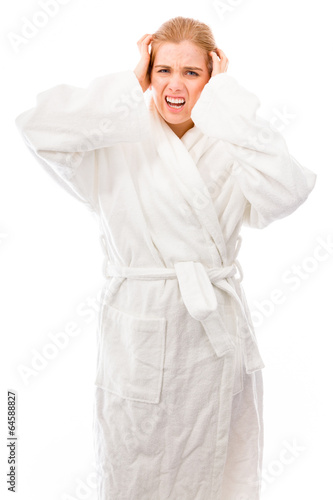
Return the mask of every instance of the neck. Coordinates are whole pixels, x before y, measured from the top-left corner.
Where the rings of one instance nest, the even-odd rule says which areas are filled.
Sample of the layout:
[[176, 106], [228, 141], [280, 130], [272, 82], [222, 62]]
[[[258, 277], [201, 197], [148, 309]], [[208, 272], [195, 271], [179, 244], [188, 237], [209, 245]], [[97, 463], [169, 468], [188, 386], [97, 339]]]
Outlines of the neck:
[[190, 119], [185, 122], [178, 124], [173, 124], [166, 122], [176, 135], [181, 139], [182, 136], [189, 130], [194, 126], [194, 122]]

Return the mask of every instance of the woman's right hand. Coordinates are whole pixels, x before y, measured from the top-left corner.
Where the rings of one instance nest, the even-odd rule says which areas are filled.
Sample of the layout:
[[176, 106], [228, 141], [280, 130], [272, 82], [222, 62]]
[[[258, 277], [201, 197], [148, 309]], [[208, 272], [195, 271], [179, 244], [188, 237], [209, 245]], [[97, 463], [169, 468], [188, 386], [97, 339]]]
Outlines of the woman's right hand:
[[148, 48], [152, 40], [152, 34], [145, 34], [137, 43], [141, 56], [141, 58], [134, 71], [135, 74], [142, 88], [143, 92], [147, 90], [150, 84], [150, 78], [148, 72], [149, 65], [150, 61], [150, 54]]

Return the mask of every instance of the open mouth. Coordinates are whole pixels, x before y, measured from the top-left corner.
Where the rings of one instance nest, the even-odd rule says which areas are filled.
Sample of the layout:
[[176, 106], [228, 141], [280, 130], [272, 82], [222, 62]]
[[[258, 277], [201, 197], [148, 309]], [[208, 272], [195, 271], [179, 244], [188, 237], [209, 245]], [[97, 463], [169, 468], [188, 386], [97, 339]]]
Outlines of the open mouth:
[[169, 107], [176, 110], [179, 110], [183, 108], [186, 102], [184, 98], [174, 98], [167, 96], [166, 95], [165, 100], [168, 106]]

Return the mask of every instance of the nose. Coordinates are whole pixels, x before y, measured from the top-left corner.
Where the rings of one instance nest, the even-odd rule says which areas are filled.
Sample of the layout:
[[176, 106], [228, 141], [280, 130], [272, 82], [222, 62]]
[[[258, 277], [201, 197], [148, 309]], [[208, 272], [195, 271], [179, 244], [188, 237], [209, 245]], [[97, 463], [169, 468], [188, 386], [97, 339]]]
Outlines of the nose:
[[168, 87], [171, 92], [174, 92], [178, 90], [178, 91], [183, 89], [183, 82], [181, 77], [182, 76], [175, 72], [170, 76], [170, 78], [168, 83]]

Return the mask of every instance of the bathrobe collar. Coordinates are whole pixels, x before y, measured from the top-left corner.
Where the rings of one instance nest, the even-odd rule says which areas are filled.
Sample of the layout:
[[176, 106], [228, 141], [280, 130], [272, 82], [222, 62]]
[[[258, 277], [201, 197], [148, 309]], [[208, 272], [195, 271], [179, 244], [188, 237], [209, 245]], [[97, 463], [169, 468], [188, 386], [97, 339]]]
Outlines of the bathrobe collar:
[[187, 202], [191, 206], [199, 221], [202, 227], [207, 231], [214, 243], [213, 245], [209, 245], [209, 249], [212, 259], [212, 266], [218, 266], [223, 265], [226, 257], [226, 246], [216, 211], [213, 202], [206, 185], [200, 174], [197, 166], [199, 159], [203, 156], [210, 146], [217, 139], [211, 139], [203, 133], [195, 126], [187, 131], [181, 139], [176, 135], [161, 116], [156, 107], [152, 96], [148, 105], [150, 113], [152, 134], [154, 135], [154, 142], [157, 148], [158, 153], [164, 165], [171, 173], [171, 175], [176, 176], [178, 186]]

